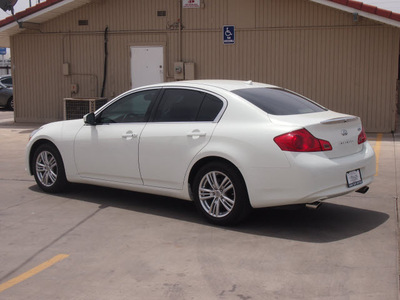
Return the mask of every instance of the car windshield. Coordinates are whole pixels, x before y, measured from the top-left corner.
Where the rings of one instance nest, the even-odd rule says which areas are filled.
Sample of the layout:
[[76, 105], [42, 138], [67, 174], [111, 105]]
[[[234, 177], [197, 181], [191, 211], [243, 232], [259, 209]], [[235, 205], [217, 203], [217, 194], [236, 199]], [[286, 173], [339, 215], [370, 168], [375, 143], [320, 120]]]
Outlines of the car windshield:
[[326, 109], [318, 104], [296, 94], [283, 89], [267, 88], [251, 88], [231, 91], [250, 102], [269, 114], [276, 115], [294, 115], [326, 111]]
[[8, 76], [1, 78], [0, 77], [0, 82], [6, 86], [8, 87], [12, 87], [12, 77], [6, 77]]

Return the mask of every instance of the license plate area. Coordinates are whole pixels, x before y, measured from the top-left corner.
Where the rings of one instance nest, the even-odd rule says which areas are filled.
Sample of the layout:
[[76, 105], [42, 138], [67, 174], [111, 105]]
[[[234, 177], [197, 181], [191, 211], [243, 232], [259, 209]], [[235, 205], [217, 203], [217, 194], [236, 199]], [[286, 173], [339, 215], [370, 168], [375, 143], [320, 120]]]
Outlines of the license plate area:
[[362, 184], [363, 182], [360, 169], [356, 169], [348, 172], [346, 174], [347, 185], [349, 188]]

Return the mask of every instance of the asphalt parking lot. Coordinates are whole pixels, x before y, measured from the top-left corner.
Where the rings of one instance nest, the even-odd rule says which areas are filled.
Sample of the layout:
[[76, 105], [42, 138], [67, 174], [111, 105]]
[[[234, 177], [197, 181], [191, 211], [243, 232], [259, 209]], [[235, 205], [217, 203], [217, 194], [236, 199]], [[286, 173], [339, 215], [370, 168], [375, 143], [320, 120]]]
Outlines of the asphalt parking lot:
[[24, 170], [24, 153], [29, 134], [38, 125], [30, 124], [13, 124], [11, 112], [0, 110], [0, 299], [186, 299], [399, 299], [398, 213], [397, 204], [400, 180], [400, 134], [368, 134], [369, 140], [378, 155], [377, 176], [368, 193], [364, 195], [354, 193], [327, 201], [319, 210], [295, 209], [266, 209], [255, 211], [248, 221], [236, 227], [226, 228], [209, 225], [197, 213], [192, 203], [175, 199], [90, 186], [74, 185], [69, 192], [56, 195], [43, 194]]

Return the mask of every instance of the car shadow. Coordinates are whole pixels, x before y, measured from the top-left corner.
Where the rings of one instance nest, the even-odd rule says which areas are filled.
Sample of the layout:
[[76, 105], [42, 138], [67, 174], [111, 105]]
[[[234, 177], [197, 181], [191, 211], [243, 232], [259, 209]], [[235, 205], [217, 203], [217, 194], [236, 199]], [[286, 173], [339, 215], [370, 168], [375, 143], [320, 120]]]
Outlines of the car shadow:
[[389, 215], [384, 213], [380, 212], [326, 202], [317, 210], [312, 210], [308, 209], [303, 206], [297, 209], [274, 208], [255, 210], [252, 215], [246, 223], [242, 224], [240, 231], [255, 234], [283, 239], [314, 243], [328, 243], [345, 239], [368, 232], [378, 227], [384, 223], [389, 219]]
[[[345, 239], [365, 233], [378, 227], [389, 219], [389, 215], [381, 212], [330, 203], [325, 203], [317, 210], [307, 209], [303, 206], [261, 209], [254, 210], [247, 220], [234, 227], [221, 227], [210, 224], [198, 213], [193, 202], [173, 198], [88, 185], [73, 184], [68, 192], [57, 194], [57, 196], [70, 199], [98, 204], [101, 209], [112, 207], [189, 222], [221, 229], [262, 236], [313, 243], [328, 243]], [[35, 185], [29, 188], [35, 192], [44, 193]]]

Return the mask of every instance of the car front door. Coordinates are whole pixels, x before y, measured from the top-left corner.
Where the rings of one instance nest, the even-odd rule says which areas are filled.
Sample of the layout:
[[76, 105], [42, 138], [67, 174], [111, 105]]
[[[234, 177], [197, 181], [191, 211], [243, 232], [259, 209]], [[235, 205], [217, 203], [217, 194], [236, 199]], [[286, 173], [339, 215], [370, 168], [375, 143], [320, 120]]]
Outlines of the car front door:
[[96, 125], [84, 125], [75, 138], [74, 150], [76, 167], [80, 176], [94, 180], [143, 185], [140, 174], [138, 163], [138, 152], [139, 138], [142, 131], [145, 126], [157, 97], [159, 90], [147, 90], [129, 94], [124, 96], [109, 106], [96, 116]]
[[139, 155], [140, 169], [144, 185], [164, 188], [177, 189], [182, 189], [184, 180], [188, 167], [195, 156], [208, 142], [210, 138], [224, 107], [224, 101], [217, 97], [200, 91], [187, 89], [170, 88], [164, 90], [161, 100], [154, 117], [144, 128], [140, 138], [139, 151]]

